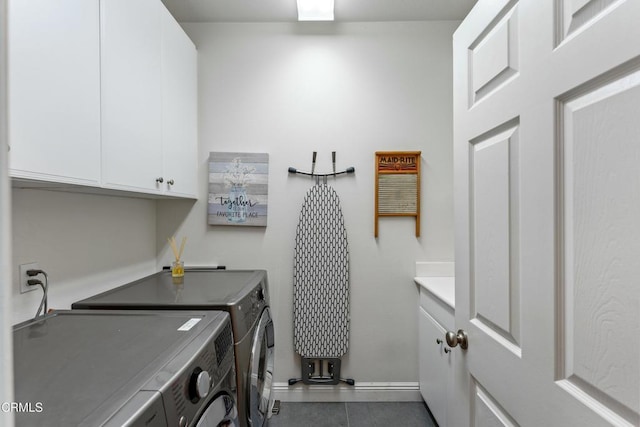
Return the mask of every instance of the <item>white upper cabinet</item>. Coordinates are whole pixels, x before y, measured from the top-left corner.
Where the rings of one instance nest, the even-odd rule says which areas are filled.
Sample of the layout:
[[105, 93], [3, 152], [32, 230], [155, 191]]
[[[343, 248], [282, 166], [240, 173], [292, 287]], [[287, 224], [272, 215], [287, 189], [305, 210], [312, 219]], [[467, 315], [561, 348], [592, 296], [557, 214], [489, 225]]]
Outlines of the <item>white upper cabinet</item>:
[[102, 69], [101, 81], [102, 93], [102, 176], [104, 187], [146, 192], [162, 192], [161, 109], [161, 3], [157, 0], [102, 0], [101, 5], [101, 47]]
[[159, 0], [10, 0], [8, 12], [10, 174], [15, 179], [28, 180], [30, 184], [48, 186], [51, 182], [84, 187], [88, 192], [119, 191], [134, 192], [142, 195], [197, 198], [197, 55], [195, 46]]
[[84, 185], [99, 185], [100, 175], [100, 87], [99, 0], [9, 0], [8, 5], [8, 66], [10, 173], [11, 177]]
[[173, 195], [195, 196], [197, 189], [197, 52], [193, 43], [163, 5], [161, 9], [162, 25], [162, 127], [163, 179], [164, 191]]

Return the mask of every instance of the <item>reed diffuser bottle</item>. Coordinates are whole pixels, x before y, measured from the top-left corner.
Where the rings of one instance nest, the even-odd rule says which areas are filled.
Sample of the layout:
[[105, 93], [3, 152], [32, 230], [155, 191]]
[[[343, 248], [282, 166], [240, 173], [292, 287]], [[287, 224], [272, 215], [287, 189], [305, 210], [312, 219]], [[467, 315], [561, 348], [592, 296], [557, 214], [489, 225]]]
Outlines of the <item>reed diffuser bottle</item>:
[[180, 248], [178, 249], [175, 237], [168, 238], [168, 242], [173, 252], [175, 259], [172, 263], [171, 271], [172, 277], [184, 277], [184, 262], [181, 258], [183, 253], [187, 238], [183, 236], [181, 243]]

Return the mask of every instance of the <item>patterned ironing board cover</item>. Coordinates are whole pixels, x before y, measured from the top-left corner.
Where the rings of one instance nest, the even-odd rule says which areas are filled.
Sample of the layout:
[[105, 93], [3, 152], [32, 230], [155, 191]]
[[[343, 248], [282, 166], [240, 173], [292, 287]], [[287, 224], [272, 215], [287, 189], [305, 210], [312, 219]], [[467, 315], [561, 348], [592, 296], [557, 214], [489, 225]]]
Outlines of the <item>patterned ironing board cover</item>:
[[339, 358], [347, 352], [349, 333], [349, 271], [347, 235], [338, 195], [333, 188], [325, 184], [313, 186], [306, 194], [298, 221], [294, 253], [294, 317], [294, 348], [299, 355], [306, 358]]

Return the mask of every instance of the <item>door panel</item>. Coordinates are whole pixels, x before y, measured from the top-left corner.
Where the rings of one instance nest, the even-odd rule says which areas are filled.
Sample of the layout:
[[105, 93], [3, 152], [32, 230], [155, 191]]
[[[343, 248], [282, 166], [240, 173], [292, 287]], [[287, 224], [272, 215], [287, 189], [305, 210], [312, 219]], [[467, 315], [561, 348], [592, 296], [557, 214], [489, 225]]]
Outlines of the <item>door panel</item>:
[[559, 28], [558, 43], [566, 38], [591, 24], [596, 19], [612, 7], [622, 2], [622, 0], [560, 0], [557, 11], [557, 20], [559, 24]]
[[484, 97], [496, 90], [517, 74], [518, 66], [518, 14], [516, 2], [512, 0], [492, 21], [489, 25], [469, 47], [469, 69], [471, 82], [469, 98], [470, 106]]
[[519, 320], [520, 314], [519, 283], [517, 275], [518, 221], [518, 121], [512, 121], [485, 135], [472, 141], [470, 145], [469, 173], [472, 204], [471, 208], [473, 260], [471, 289], [473, 294], [472, 309], [477, 325], [484, 328], [488, 334], [501, 341], [507, 340], [505, 344], [519, 354]]
[[560, 142], [563, 173], [560, 177], [562, 194], [560, 201], [563, 236], [561, 257], [563, 274], [559, 282], [564, 298], [561, 321], [563, 334], [560, 377], [569, 391], [593, 404], [601, 404], [631, 418], [640, 411], [640, 372], [636, 368], [640, 359], [639, 332], [640, 314], [637, 296], [637, 285], [640, 272], [640, 240], [631, 230], [637, 229], [637, 220], [640, 216], [640, 169], [637, 163], [640, 159], [640, 122], [636, 119], [640, 107], [640, 70], [616, 79], [581, 91], [576, 95], [560, 101], [559, 110], [563, 131]]
[[636, 224], [640, 213], [640, 124], [640, 43], [640, 8], [640, 1], [540, 0], [480, 1], [454, 34], [454, 153], [456, 224], [456, 326], [469, 332], [469, 350], [456, 349], [455, 397], [462, 409], [455, 412], [454, 425], [632, 426], [640, 424], [640, 287], [640, 227]]
[[493, 397], [476, 382], [474, 385], [474, 391], [473, 412], [474, 414], [473, 427], [517, 427], [518, 425]]

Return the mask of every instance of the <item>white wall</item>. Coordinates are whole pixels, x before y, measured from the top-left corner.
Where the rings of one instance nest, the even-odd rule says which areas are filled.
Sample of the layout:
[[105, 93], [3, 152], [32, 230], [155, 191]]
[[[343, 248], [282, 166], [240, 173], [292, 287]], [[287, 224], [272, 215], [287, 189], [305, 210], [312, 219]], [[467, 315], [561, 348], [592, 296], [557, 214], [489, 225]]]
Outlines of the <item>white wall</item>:
[[[151, 273], [172, 258], [165, 239], [172, 235], [189, 237], [184, 256], [189, 264], [223, 264], [231, 268], [266, 268], [269, 272], [277, 338], [276, 383], [299, 376], [299, 363], [292, 346], [292, 264], [295, 227], [304, 194], [313, 183], [304, 177], [287, 175], [288, 166], [309, 170], [312, 150], [318, 151], [317, 171], [331, 171], [330, 152], [337, 151], [338, 169], [354, 165], [357, 174], [331, 182], [341, 197], [350, 246], [351, 266], [351, 349], [343, 361], [343, 374], [361, 383], [417, 383], [416, 310], [417, 291], [412, 281], [416, 261], [453, 261], [451, 113], [451, 36], [458, 22], [315, 24], [189, 24], [184, 26], [199, 48], [199, 82], [200, 200], [194, 204], [188, 201], [162, 201], [21, 189], [14, 189], [12, 199], [12, 324], [32, 317], [39, 303], [41, 291], [18, 294], [17, 265], [35, 261], [51, 275], [49, 306], [66, 309], [73, 301]], [[206, 225], [207, 176], [206, 165], [209, 151], [267, 152], [270, 156], [269, 226], [265, 228], [210, 227]], [[404, 218], [380, 219], [380, 238], [373, 238], [374, 152], [378, 150], [423, 150], [422, 237], [414, 237], [414, 220]]]
[[[11, 321], [11, 288], [10, 284], [11, 272], [11, 242], [9, 237], [11, 233], [10, 189], [8, 175], [7, 113], [6, 58], [6, 4], [5, 0], [0, 0], [0, 402], [11, 402], [13, 398], [13, 355]], [[0, 425], [10, 427], [14, 424], [14, 414], [0, 411]]]
[[14, 324], [34, 316], [43, 294], [40, 289], [23, 294], [19, 293], [18, 264], [35, 262], [49, 274], [49, 308], [68, 309], [73, 302], [156, 271], [156, 202], [152, 200], [92, 195], [28, 189], [13, 189], [12, 202], [13, 228], [13, 278], [11, 282]]
[[[452, 145], [452, 73], [451, 36], [459, 22], [402, 22], [398, 23], [295, 24], [183, 24], [199, 50], [199, 152], [200, 200], [194, 205], [186, 202], [158, 201], [158, 266], [170, 262], [171, 254], [165, 243], [168, 235], [189, 236], [184, 258], [188, 264], [223, 264], [230, 268], [263, 268], [269, 271], [272, 304], [276, 325], [277, 353], [275, 380], [278, 384], [300, 375], [299, 362], [292, 345], [292, 280], [294, 235], [301, 204], [312, 180], [287, 174], [288, 166], [309, 171], [312, 151], [318, 151], [317, 172], [331, 172], [331, 151], [337, 151], [338, 170], [354, 165], [356, 175], [329, 180], [340, 196], [349, 240], [351, 277], [351, 336], [349, 353], [343, 360], [343, 374], [361, 383], [417, 383], [417, 290], [412, 280], [416, 261], [453, 261]], [[210, 151], [268, 152], [270, 156], [268, 228], [211, 227], [206, 225], [207, 177], [206, 162]], [[422, 237], [416, 238], [413, 218], [381, 218], [379, 239], [374, 239], [374, 152], [385, 150], [422, 150]]]

